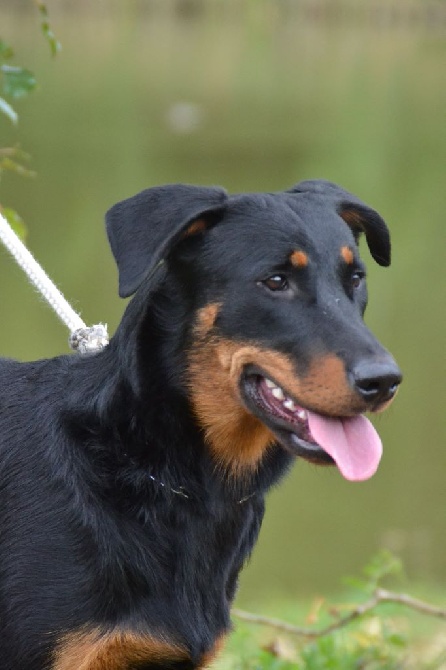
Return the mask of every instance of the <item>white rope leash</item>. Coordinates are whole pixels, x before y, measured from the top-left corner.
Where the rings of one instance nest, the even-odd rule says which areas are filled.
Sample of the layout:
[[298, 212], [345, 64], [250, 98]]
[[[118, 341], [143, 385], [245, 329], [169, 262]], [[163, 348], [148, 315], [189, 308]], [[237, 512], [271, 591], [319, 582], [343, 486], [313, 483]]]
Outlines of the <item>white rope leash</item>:
[[0, 212], [0, 239], [19, 265], [24, 271], [30, 281], [46, 300], [70, 331], [69, 343], [71, 348], [82, 354], [94, 352], [103, 349], [108, 343], [107, 325], [100, 324], [88, 328], [81, 318], [73, 309], [18, 237], [2, 214]]

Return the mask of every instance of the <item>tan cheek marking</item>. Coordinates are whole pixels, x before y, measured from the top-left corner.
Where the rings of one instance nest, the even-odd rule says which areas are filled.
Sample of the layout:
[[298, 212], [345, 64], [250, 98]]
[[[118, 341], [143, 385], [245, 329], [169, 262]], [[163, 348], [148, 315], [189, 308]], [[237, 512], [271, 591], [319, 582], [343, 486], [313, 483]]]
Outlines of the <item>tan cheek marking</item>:
[[235, 351], [241, 346], [223, 339], [212, 338], [207, 342], [198, 343], [190, 353], [187, 375], [187, 382], [190, 389], [190, 396], [194, 411], [200, 424], [204, 429], [207, 441], [216, 460], [222, 466], [228, 468], [234, 475], [241, 474], [244, 469], [254, 470], [268, 447], [275, 439], [269, 429], [243, 407], [239, 394], [237, 373], [233, 370]]
[[187, 381], [194, 410], [200, 424], [204, 429], [207, 441], [217, 462], [237, 475], [242, 473], [245, 469], [254, 470], [267, 450], [276, 440], [272, 432], [258, 419], [245, 409], [239, 393], [239, 382], [244, 367], [249, 364], [256, 365], [305, 407], [334, 416], [347, 415], [364, 410], [347, 382], [343, 361], [333, 355], [317, 358], [304, 375], [298, 375], [292, 360], [282, 354], [251, 345], [215, 337], [198, 341], [189, 354]]
[[213, 327], [219, 311], [221, 304], [217, 303], [212, 303], [198, 310], [195, 329], [198, 334], [202, 336], [209, 332]]
[[341, 246], [341, 255], [346, 264], [352, 265], [354, 259], [354, 255], [352, 249], [347, 246], [343, 246], [342, 248]]
[[253, 347], [245, 347], [238, 350], [233, 356], [230, 376], [233, 384], [238, 383], [243, 367], [251, 363], [255, 364], [269, 376], [285, 391], [299, 401], [304, 407], [335, 416], [347, 415], [357, 411], [358, 401], [346, 378], [344, 363], [335, 355], [327, 355], [316, 358], [303, 375], [299, 375], [291, 359], [285, 355], [269, 350], [264, 350]]
[[54, 660], [51, 670], [125, 670], [139, 663], [176, 661], [187, 660], [189, 656], [185, 649], [175, 644], [154, 639], [148, 636], [128, 632], [118, 631], [102, 633], [97, 629], [88, 630], [84, 629], [64, 636], [57, 647], [54, 656]]
[[302, 402], [311, 409], [333, 416], [347, 416], [365, 409], [348, 383], [343, 361], [333, 353], [315, 359], [310, 366], [302, 380]]
[[294, 266], [298, 268], [303, 268], [307, 266], [308, 264], [308, 257], [306, 253], [300, 250], [293, 251], [290, 257], [290, 260], [293, 265]]

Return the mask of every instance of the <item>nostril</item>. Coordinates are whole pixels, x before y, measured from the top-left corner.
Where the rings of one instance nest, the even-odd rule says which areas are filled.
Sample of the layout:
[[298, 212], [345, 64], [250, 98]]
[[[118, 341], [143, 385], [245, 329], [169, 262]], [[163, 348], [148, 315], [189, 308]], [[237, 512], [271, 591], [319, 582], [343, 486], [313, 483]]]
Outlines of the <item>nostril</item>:
[[362, 395], [366, 397], [373, 397], [380, 392], [380, 384], [378, 380], [374, 379], [360, 379], [356, 381], [356, 386], [359, 390]]
[[395, 394], [402, 379], [402, 375], [394, 362], [391, 365], [382, 363], [362, 363], [357, 366], [353, 372], [353, 378], [355, 389], [364, 400], [370, 402], [384, 402], [391, 399]]
[[389, 379], [388, 377], [378, 377], [380, 378], [367, 379], [369, 378], [356, 380], [356, 386], [361, 395], [366, 399], [374, 400], [375, 399], [389, 399], [394, 396], [398, 387], [399, 383], [393, 379]]
[[390, 387], [389, 390], [390, 397], [393, 397], [398, 389], [399, 386], [401, 382], [401, 375], [399, 379], [399, 380], [394, 382]]

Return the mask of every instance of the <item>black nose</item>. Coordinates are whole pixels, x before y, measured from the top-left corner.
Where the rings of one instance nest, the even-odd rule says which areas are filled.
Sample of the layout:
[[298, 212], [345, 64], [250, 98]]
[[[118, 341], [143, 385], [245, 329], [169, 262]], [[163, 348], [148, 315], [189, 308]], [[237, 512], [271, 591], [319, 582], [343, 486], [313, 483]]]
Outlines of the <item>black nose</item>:
[[395, 394], [402, 379], [402, 375], [398, 367], [391, 358], [389, 361], [362, 361], [357, 364], [352, 372], [354, 387], [358, 394], [367, 402], [374, 405], [378, 405], [391, 399]]

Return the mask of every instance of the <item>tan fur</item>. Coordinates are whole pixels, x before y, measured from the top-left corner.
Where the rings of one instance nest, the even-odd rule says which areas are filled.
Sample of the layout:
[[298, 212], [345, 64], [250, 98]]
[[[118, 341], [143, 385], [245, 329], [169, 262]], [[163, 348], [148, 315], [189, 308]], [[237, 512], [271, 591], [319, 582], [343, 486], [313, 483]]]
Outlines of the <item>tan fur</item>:
[[306, 253], [300, 250], [294, 250], [290, 256], [290, 260], [293, 265], [298, 268], [303, 268], [307, 266], [309, 261]]
[[221, 652], [224, 645], [226, 639], [226, 635], [222, 635], [220, 638], [218, 638], [213, 647], [210, 651], [204, 654], [200, 662], [199, 669], [197, 670], [204, 670], [209, 667], [209, 666]]
[[187, 651], [178, 645], [171, 642], [159, 640], [147, 635], [139, 635], [133, 632], [127, 632], [120, 630], [104, 633], [96, 629], [85, 629], [72, 633], [66, 634], [60, 641], [55, 651], [53, 664], [50, 670], [126, 670], [138, 663], [151, 661], [161, 663], [165, 661], [185, 660], [189, 658]]
[[376, 413], [380, 413], [386, 410], [389, 406], [394, 400], [399, 390], [399, 386], [398, 388], [393, 396], [388, 400], [382, 404], [377, 408], [373, 410], [375, 414]]
[[340, 213], [340, 215], [348, 225], [359, 228], [364, 229], [364, 224], [363, 219], [360, 213], [353, 209], [343, 209]]
[[347, 246], [343, 246], [342, 248], [341, 246], [341, 255], [346, 264], [352, 265], [351, 264], [353, 263], [354, 257], [353, 251]]
[[198, 313], [197, 324], [196, 329], [200, 334], [202, 336], [210, 330], [211, 330], [214, 325], [221, 305], [218, 303], [212, 303], [201, 309]]
[[227, 466], [237, 474], [245, 468], [255, 469], [268, 445], [274, 441], [272, 433], [256, 418], [246, 410], [242, 404], [237, 387], [237, 379], [229, 374], [234, 353], [232, 343], [227, 343], [223, 340], [216, 340], [198, 347], [191, 352], [189, 361], [188, 380], [193, 407], [200, 423], [204, 428], [209, 445], [218, 463], [223, 466]]
[[207, 441], [217, 462], [237, 475], [246, 469], [254, 470], [267, 449], [276, 440], [271, 431], [245, 408], [238, 385], [245, 365], [253, 364], [278, 385], [301, 406], [332, 416], [344, 416], [351, 415], [366, 409], [350, 387], [346, 378], [344, 364], [337, 356], [331, 355], [316, 358], [303, 375], [299, 375], [292, 360], [283, 354], [254, 345], [230, 340], [209, 333], [210, 317], [214, 312], [209, 305], [198, 314], [195, 343], [189, 354], [187, 377], [192, 404], [196, 415], [205, 432]]
[[189, 237], [203, 232], [207, 229], [208, 225], [204, 219], [198, 219], [191, 224], [189, 226], [183, 234], [182, 237], [183, 238]]

